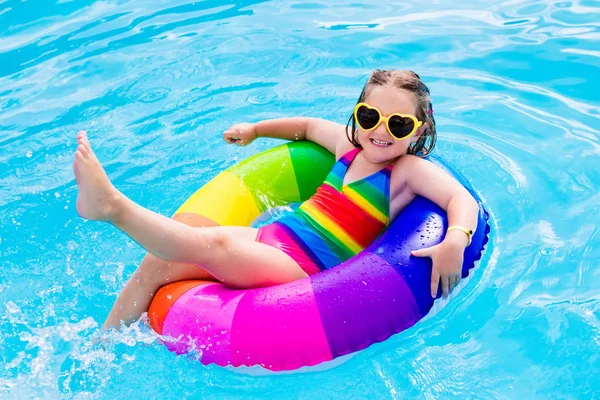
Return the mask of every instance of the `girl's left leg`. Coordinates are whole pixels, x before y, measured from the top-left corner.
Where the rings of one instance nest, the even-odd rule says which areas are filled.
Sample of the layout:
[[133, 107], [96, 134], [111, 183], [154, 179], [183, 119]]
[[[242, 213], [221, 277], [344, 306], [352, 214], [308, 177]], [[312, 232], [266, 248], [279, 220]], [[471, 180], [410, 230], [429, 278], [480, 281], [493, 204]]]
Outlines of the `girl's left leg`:
[[82, 217], [90, 219], [110, 222], [131, 237], [156, 257], [175, 262], [200, 265], [221, 282], [233, 287], [244, 288], [266, 286], [284, 283], [308, 276], [293, 259], [280, 250], [270, 246], [243, 238], [239, 238], [234, 234], [240, 229], [235, 227], [215, 227], [193, 228], [150, 211], [138, 205], [116, 190], [111, 183], [92, 150], [85, 133], [80, 131], [77, 138], [78, 146], [75, 156], [74, 169], [77, 182], [80, 191], [77, 200], [77, 210]]
[[[163, 286], [169, 283], [185, 280], [206, 280], [215, 281], [216, 279], [200, 266], [170, 262], [158, 258], [148, 253], [123, 287], [103, 325], [106, 330], [112, 327], [119, 329], [121, 325], [128, 326], [133, 322], [138, 320], [142, 314], [146, 312], [156, 292]], [[216, 226], [214, 222], [200, 215], [191, 213], [181, 213], [173, 216], [174, 220], [193, 227]], [[240, 235], [246, 233], [252, 241], [252, 228], [246, 228], [248, 232], [240, 231]]]
[[[161, 287], [170, 283], [186, 280], [202, 280], [217, 281], [214, 277], [200, 266], [189, 264], [178, 263], [162, 260], [148, 253], [129, 279], [119, 294], [112, 308], [103, 325], [104, 329], [114, 328], [119, 329], [122, 325], [127, 326], [139, 319], [142, 314], [146, 312], [154, 296]], [[191, 213], [181, 213], [173, 216], [173, 220], [194, 227], [216, 226], [214, 222], [200, 215]], [[237, 237], [252, 241], [256, 240], [256, 229], [247, 227], [237, 227], [239, 231], [233, 233]]]

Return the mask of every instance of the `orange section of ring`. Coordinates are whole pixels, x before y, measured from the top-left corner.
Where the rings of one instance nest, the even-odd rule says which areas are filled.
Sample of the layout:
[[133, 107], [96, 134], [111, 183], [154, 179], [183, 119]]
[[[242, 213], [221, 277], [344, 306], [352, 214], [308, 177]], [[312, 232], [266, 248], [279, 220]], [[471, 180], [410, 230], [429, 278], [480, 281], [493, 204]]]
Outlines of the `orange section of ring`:
[[150, 325], [158, 334], [162, 335], [163, 325], [167, 315], [169, 312], [171, 307], [183, 294], [197, 286], [210, 283], [214, 283], [214, 281], [187, 280], [189, 281], [180, 281], [168, 284], [160, 288], [156, 294], [148, 310], [148, 315], [150, 319]]

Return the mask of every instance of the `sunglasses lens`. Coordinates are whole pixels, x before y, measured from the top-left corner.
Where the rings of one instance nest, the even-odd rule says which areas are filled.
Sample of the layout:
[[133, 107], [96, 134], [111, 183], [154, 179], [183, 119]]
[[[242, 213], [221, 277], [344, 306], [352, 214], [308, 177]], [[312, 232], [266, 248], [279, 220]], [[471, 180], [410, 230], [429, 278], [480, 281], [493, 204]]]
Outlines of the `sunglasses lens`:
[[365, 106], [360, 106], [357, 111], [356, 115], [358, 123], [362, 129], [366, 130], [374, 128], [379, 122], [380, 118], [379, 114], [376, 110], [369, 108]]
[[402, 138], [412, 132], [414, 128], [414, 121], [410, 118], [403, 117], [397, 116], [392, 116], [388, 121], [390, 132], [397, 138]]

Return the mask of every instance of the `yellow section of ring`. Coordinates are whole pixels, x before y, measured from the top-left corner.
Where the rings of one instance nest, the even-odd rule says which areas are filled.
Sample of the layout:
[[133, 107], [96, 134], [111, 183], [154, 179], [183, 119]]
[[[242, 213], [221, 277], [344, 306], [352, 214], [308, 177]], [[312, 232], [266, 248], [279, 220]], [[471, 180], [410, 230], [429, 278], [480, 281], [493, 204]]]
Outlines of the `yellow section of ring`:
[[260, 214], [260, 212], [254, 197], [250, 191], [238, 177], [227, 171], [224, 171], [211, 180], [190, 197], [176, 212], [176, 214], [187, 212], [199, 214], [206, 216], [221, 225], [249, 226]]

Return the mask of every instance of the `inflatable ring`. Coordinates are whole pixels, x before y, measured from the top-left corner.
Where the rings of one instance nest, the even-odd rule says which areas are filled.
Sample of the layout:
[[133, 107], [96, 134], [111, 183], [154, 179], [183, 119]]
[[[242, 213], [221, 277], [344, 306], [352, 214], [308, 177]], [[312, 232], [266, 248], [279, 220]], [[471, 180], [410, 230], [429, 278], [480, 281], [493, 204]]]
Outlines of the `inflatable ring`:
[[[222, 366], [260, 366], [273, 371], [290, 370], [313, 365], [364, 349], [410, 327], [429, 313], [434, 303], [430, 293], [431, 260], [411, 256], [409, 251], [434, 245], [442, 240], [447, 227], [445, 212], [427, 199], [418, 196], [397, 216], [388, 229], [365, 250], [338, 266], [303, 279], [279, 286], [246, 290], [235, 290], [216, 282], [200, 281], [184, 281], [168, 284], [157, 292], [148, 310], [151, 326], [157, 333], [176, 340], [165, 340], [165, 346], [178, 354], [196, 351], [204, 364], [215, 363]], [[200, 214], [221, 225], [250, 225], [264, 212], [274, 207], [303, 201], [310, 197], [325, 178], [335, 160], [328, 151], [310, 142], [293, 142], [258, 154], [222, 172], [204, 186], [183, 204], [176, 213], [188, 212]], [[488, 215], [471, 189], [480, 206], [478, 227], [465, 253], [462, 274], [463, 279], [480, 258], [489, 234]], [[464, 178], [437, 160], [431, 160], [444, 168], [469, 189]]]

